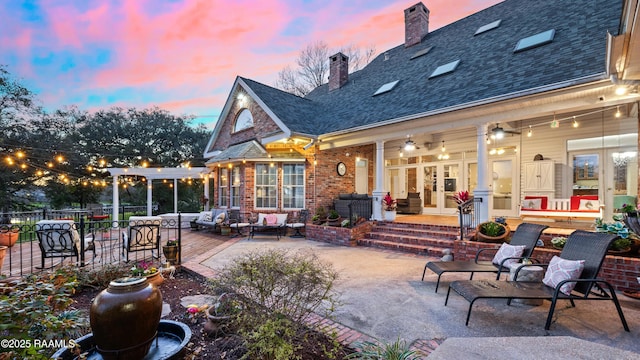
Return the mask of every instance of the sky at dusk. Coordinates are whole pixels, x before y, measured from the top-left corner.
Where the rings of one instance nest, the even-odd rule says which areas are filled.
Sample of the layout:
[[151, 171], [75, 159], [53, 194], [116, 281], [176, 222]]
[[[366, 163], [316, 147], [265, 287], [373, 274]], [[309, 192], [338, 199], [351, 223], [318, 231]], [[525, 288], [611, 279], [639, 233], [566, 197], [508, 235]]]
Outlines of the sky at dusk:
[[[74, 104], [83, 110], [93, 111], [114, 106], [144, 108], [157, 106], [178, 115], [197, 115], [196, 121], [212, 127], [228, 96], [236, 76], [242, 76], [273, 86], [278, 72], [288, 65], [294, 67], [299, 51], [311, 43], [321, 40], [328, 44], [331, 55], [342, 47], [353, 45], [363, 49], [374, 46], [377, 54], [404, 43], [404, 9], [416, 4], [418, 0], [355, 0], [343, 1], [321, 0], [62, 0], [0, 0], [0, 61], [15, 78], [35, 93], [43, 106], [50, 111]], [[500, 2], [495, 0], [422, 0], [430, 11], [430, 31]]]

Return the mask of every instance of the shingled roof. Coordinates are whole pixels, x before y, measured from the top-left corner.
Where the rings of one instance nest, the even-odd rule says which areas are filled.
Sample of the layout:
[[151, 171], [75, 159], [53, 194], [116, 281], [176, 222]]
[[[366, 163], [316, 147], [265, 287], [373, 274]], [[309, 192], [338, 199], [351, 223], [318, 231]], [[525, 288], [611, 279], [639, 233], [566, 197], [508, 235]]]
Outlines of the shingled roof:
[[[304, 98], [298, 97], [248, 79], [243, 79], [288, 128], [295, 132], [317, 135], [364, 126], [375, 126], [376, 123], [432, 111], [474, 104], [481, 101], [538, 92], [540, 88], [573, 80], [577, 83], [592, 81], [597, 77], [605, 78], [606, 33], [617, 34], [622, 1], [526, 0], [507, 0], [496, 5], [429, 33], [420, 44], [407, 48], [403, 44], [384, 52], [361, 70], [349, 75], [349, 81], [341, 88], [330, 92], [326, 84], [317, 88]], [[513, 52], [519, 40], [551, 29], [555, 29], [555, 37], [551, 43], [520, 52]], [[437, 67], [460, 59], [455, 71], [436, 77], [428, 78]], [[373, 96], [379, 87], [392, 81], [399, 81], [392, 91]], [[477, 28], [501, 19], [497, 28], [475, 35]], [[426, 55], [413, 57], [419, 52], [432, 47]]]

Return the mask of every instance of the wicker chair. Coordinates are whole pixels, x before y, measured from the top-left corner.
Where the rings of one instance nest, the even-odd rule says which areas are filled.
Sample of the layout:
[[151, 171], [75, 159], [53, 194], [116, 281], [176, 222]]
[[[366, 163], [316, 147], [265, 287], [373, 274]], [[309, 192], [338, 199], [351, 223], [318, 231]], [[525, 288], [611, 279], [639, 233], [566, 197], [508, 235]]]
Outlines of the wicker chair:
[[[510, 268], [503, 266], [504, 262], [514, 258], [504, 259], [500, 265], [496, 265], [491, 262], [484, 261], [479, 261], [479, 257], [488, 251], [492, 251], [496, 252], [499, 248], [488, 248], [478, 250], [475, 257], [475, 261], [433, 261], [427, 262], [424, 268], [422, 278], [423, 282], [427, 267], [438, 275], [435, 291], [437, 293], [442, 274], [446, 272], [469, 272], [471, 281], [475, 272], [488, 272], [497, 273], [496, 281], [500, 279], [502, 271], [509, 273]], [[511, 239], [510, 245], [525, 245], [525, 250], [520, 258], [530, 257], [541, 234], [548, 226], [528, 223], [523, 223], [518, 226]]]
[[[596, 277], [601, 267], [610, 244], [618, 237], [614, 234], [589, 232], [577, 230], [569, 236], [560, 256], [564, 260], [584, 260], [584, 268], [579, 278], [564, 280], [558, 283], [555, 289], [540, 282], [498, 281], [474, 281], [470, 280], [460, 281], [455, 281], [450, 284], [445, 303], [446, 307], [452, 289], [470, 302], [465, 324], [468, 325], [473, 303], [479, 299], [506, 299], [509, 306], [512, 299], [550, 300], [551, 304], [544, 330], [549, 330], [556, 305], [558, 300], [567, 299], [575, 307], [575, 300], [608, 300], [613, 301], [625, 331], [630, 331], [613, 287], [609, 282]], [[563, 285], [571, 282], [576, 283], [572, 292], [568, 295], [560, 291]], [[523, 267], [532, 265], [522, 265], [518, 271]], [[534, 266], [546, 266], [537, 264]], [[515, 276], [517, 280], [517, 271]], [[598, 293], [593, 292], [596, 289]]]

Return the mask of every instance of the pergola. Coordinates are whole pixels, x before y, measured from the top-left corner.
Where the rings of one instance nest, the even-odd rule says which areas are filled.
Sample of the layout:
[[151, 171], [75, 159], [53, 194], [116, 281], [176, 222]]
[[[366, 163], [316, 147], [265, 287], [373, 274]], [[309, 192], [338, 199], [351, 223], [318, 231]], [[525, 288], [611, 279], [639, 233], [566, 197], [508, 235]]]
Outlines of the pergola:
[[[147, 215], [152, 215], [152, 202], [153, 180], [158, 179], [173, 179], [174, 199], [174, 213], [178, 212], [177, 206], [178, 202], [177, 181], [181, 179], [207, 178], [209, 173], [209, 169], [205, 167], [180, 167], [176, 168], [109, 168], [107, 169], [113, 177], [113, 219], [118, 219], [119, 215], [119, 197], [118, 176], [145, 176], [147, 185]], [[208, 195], [209, 189], [209, 184], [206, 180], [204, 183], [204, 193]], [[208, 204], [205, 204], [205, 209], [208, 209]]]

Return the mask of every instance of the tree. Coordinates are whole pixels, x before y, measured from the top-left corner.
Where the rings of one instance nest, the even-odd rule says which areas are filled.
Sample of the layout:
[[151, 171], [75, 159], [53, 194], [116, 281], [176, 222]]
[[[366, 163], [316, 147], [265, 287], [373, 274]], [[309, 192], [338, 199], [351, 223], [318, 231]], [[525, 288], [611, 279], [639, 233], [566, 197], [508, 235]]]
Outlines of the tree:
[[[327, 44], [321, 41], [319, 41], [306, 46], [300, 53], [296, 61], [298, 69], [294, 70], [288, 65], [278, 73], [278, 78], [275, 83], [275, 86], [283, 90], [303, 97], [317, 87], [327, 82], [329, 67], [329, 49]], [[338, 50], [349, 57], [349, 72], [353, 72], [358, 70], [364, 65], [369, 63], [375, 53], [375, 47], [371, 46], [365, 49], [363, 54], [360, 49], [353, 45], [349, 45]]]

